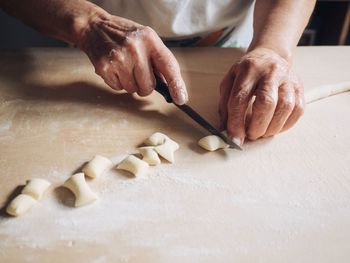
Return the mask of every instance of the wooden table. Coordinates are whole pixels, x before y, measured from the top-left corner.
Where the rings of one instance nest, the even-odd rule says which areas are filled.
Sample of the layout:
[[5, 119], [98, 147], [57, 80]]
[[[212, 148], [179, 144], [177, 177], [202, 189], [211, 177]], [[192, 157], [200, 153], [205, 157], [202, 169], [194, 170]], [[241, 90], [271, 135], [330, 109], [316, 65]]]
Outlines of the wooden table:
[[[207, 154], [195, 144], [206, 133], [174, 107], [166, 104], [158, 94], [142, 99], [111, 92], [95, 74], [87, 58], [80, 51], [65, 49], [31, 49], [0, 52], [0, 206], [4, 205], [29, 178], [41, 177], [51, 181], [54, 185], [45, 196], [31, 211], [19, 218], [9, 218], [3, 212], [0, 218], [0, 262], [251, 262], [349, 262], [350, 253], [350, 93], [341, 94], [309, 105], [302, 120], [291, 130], [274, 138], [246, 144], [243, 152], [228, 150]], [[113, 170], [88, 183], [100, 199], [88, 207], [72, 208], [73, 195], [59, 185], [95, 154], [105, 155], [116, 163], [129, 154], [154, 131], [162, 131], [180, 143], [181, 148], [176, 154], [176, 164], [164, 164], [150, 168], [149, 178], [137, 181], [123, 173]], [[180, 49], [174, 51], [181, 65], [184, 77], [190, 91], [190, 104], [212, 122], [217, 123], [218, 83], [229, 66], [242, 55], [242, 50], [204, 48], [200, 49]], [[297, 48], [295, 67], [304, 80], [307, 91], [322, 85], [349, 81], [350, 47], [324, 47], [320, 48]]]

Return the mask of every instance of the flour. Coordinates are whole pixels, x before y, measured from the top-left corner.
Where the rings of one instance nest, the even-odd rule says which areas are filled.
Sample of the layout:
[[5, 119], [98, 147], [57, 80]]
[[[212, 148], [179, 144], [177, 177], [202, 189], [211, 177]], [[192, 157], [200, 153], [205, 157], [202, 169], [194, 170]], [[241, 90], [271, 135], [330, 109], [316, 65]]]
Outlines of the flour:
[[[74, 202], [73, 194], [59, 187], [70, 175], [53, 169], [47, 176], [46, 179], [50, 180], [56, 187], [48, 191], [43, 199], [29, 212], [21, 217], [15, 218], [0, 218], [0, 238], [3, 234], [16, 243], [25, 246], [35, 248], [46, 248], [52, 246], [59, 241], [65, 240], [68, 246], [74, 246], [75, 242], [86, 241], [104, 242], [110, 233], [119, 229], [133, 221], [149, 211], [155, 211], [159, 209], [159, 204], [145, 204], [147, 203], [129, 201], [127, 197], [132, 195], [135, 197], [142, 188], [147, 187], [151, 189], [153, 184], [158, 185], [153, 181], [158, 179], [162, 176], [160, 172], [156, 172], [156, 177], [151, 175], [149, 179], [132, 179], [128, 178], [114, 170], [109, 171], [99, 178], [94, 180], [87, 180], [93, 190], [99, 195], [99, 199], [94, 204], [79, 208], [75, 208], [71, 207]], [[124, 156], [116, 156], [111, 158], [114, 164], [118, 163], [126, 157]], [[0, 249], [4, 249], [9, 243], [5, 240], [1, 238], [0, 245]], [[166, 173], [168, 169], [162, 169]]]
[[10, 120], [6, 121], [0, 122], [0, 140], [10, 140], [14, 138], [14, 136], [12, 132], [10, 130], [12, 126], [12, 122], [13, 121]]
[[7, 132], [12, 126], [12, 121], [5, 121], [1, 123], [0, 126], [0, 135], [3, 133]]
[[[113, 169], [97, 179], [88, 181], [93, 191], [99, 195], [99, 199], [91, 205], [79, 208], [73, 208], [74, 199], [73, 194], [58, 186], [68, 178], [69, 174], [54, 169], [45, 177], [55, 185], [37, 205], [29, 212], [21, 217], [15, 218], [0, 218], [0, 236], [7, 236], [11, 243], [3, 239], [0, 242], [0, 249], [4, 249], [10, 245], [16, 244], [27, 247], [36, 248], [47, 248], [52, 247], [58, 242], [64, 241], [69, 248], [80, 242], [95, 242], [102, 243], [108, 240], [110, 234], [117, 232], [136, 221], [153, 222], [160, 220], [159, 211], [166, 214], [165, 218], [180, 217], [185, 218], [185, 214], [180, 213], [176, 208], [160, 202], [154, 202], [154, 196], [166, 196], [167, 189], [173, 188], [193, 190], [210, 192], [215, 191], [230, 191], [223, 185], [192, 179], [186, 174], [184, 167], [167, 164], [162, 164], [157, 167], [150, 168], [149, 179], [137, 179], [126, 177], [124, 173], [120, 173]], [[126, 155], [110, 157], [114, 164], [119, 163]]]

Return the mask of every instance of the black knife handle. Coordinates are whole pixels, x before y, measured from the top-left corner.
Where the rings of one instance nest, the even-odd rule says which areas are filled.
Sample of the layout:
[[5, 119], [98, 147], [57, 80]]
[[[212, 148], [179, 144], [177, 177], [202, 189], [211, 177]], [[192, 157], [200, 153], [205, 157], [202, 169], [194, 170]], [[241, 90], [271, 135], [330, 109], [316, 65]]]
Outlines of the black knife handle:
[[161, 94], [165, 99], [168, 103], [172, 103], [173, 101], [169, 91], [168, 86], [159, 76], [155, 76], [156, 80], [156, 88], [155, 90]]

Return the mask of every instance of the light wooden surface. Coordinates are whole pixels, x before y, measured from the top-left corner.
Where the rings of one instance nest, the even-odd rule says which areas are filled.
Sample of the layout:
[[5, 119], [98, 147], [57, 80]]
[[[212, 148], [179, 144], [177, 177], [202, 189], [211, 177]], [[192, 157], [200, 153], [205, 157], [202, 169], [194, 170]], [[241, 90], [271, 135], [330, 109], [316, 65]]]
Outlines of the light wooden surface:
[[[50, 180], [54, 185], [39, 204], [23, 217], [10, 219], [2, 213], [0, 219], [0, 262], [256, 262], [349, 262], [350, 253], [350, 94], [341, 94], [309, 105], [303, 118], [294, 129], [274, 138], [246, 144], [243, 152], [228, 150], [205, 154], [195, 143], [206, 133], [175, 108], [167, 104], [156, 94], [144, 99], [111, 93], [94, 73], [86, 57], [76, 50], [58, 49], [29, 50], [0, 52], [0, 205], [4, 206], [15, 189], [31, 177], [41, 177]], [[95, 204], [77, 209], [72, 207], [72, 194], [58, 186], [96, 153], [105, 155], [117, 163], [154, 131], [162, 131], [180, 143], [181, 148], [176, 154], [176, 164], [165, 163], [150, 170], [149, 179], [135, 180], [117, 171], [110, 171], [100, 178], [88, 182], [100, 198]], [[190, 104], [212, 122], [217, 124], [218, 83], [231, 64], [243, 54], [239, 49], [197, 49], [175, 50], [190, 92]], [[307, 91], [323, 85], [349, 81], [350, 47], [323, 47], [319, 48], [298, 48], [295, 67], [304, 80]]]

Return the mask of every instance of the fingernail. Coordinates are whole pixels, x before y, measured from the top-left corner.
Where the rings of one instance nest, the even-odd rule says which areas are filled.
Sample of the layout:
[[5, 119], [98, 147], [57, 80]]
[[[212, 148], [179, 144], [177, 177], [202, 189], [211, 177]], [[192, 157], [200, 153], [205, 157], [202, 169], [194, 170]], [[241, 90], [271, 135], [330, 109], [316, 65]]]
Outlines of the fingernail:
[[178, 98], [180, 103], [183, 104], [187, 102], [188, 100], [188, 96], [185, 90], [181, 89], [179, 91]]
[[233, 137], [232, 140], [232, 142], [239, 146], [242, 146], [243, 142], [243, 140], [237, 137]]
[[174, 94], [176, 99], [176, 103], [181, 105], [187, 102], [188, 100], [188, 96], [186, 91], [185, 84], [182, 80], [176, 80], [172, 83], [174, 88], [174, 90], [173, 88], [175, 94]]

